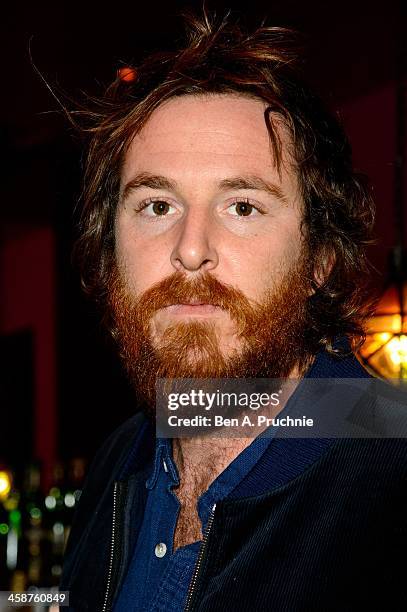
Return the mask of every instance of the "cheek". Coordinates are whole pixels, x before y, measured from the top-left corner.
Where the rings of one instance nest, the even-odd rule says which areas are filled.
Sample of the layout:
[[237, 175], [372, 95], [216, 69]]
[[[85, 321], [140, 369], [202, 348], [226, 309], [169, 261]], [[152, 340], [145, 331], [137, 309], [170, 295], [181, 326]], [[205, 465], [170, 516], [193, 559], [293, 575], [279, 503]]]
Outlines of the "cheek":
[[301, 251], [301, 238], [299, 233], [294, 232], [286, 234], [269, 236], [258, 236], [244, 244], [231, 244], [225, 256], [226, 264], [223, 271], [223, 280], [238, 287], [250, 298], [259, 300], [265, 290], [281, 279], [300, 257]]
[[278, 279], [283, 277], [295, 264], [299, 260], [301, 253], [301, 240], [300, 236], [291, 236], [285, 240], [269, 248], [264, 259], [264, 267], [263, 265], [264, 274], [270, 279]]
[[129, 286], [136, 294], [140, 294], [157, 282], [167, 276], [169, 271], [165, 269], [166, 253], [168, 249], [160, 240], [147, 240], [141, 236], [136, 235], [135, 231], [130, 231], [128, 227], [124, 224], [117, 223], [115, 234], [115, 246], [116, 258], [119, 268], [122, 272]]

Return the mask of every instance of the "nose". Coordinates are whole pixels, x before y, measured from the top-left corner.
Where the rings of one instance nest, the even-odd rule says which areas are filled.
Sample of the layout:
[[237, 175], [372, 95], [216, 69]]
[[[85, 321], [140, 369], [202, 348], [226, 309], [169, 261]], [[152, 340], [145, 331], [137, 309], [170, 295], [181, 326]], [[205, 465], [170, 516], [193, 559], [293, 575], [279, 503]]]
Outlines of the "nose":
[[195, 272], [199, 271], [203, 272], [212, 270], [217, 267], [219, 261], [217, 249], [214, 244], [215, 239], [214, 230], [211, 226], [210, 219], [205, 211], [194, 211], [190, 209], [182, 222], [179, 226], [179, 234], [171, 254], [171, 263], [176, 270]]

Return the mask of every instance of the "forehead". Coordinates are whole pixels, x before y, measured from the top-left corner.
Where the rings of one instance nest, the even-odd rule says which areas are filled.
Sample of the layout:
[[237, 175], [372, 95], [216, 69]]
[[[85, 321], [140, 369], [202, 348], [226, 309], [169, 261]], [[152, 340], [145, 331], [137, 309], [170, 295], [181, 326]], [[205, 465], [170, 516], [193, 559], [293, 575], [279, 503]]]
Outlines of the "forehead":
[[[153, 112], [141, 131], [134, 137], [124, 159], [122, 174], [122, 181], [127, 179], [135, 172], [153, 170], [162, 174], [169, 174], [176, 178], [180, 175], [187, 181], [188, 173], [193, 174], [199, 171], [199, 176], [203, 178], [217, 174], [239, 173], [246, 174], [255, 173], [276, 175], [277, 171], [274, 162], [270, 138], [264, 115], [267, 105], [263, 100], [231, 94], [223, 94], [207, 95], [185, 95], [165, 102]], [[287, 175], [284, 182], [294, 180], [288, 164], [289, 159], [288, 150], [290, 139], [282, 124], [275, 122], [283, 147], [283, 174]]]

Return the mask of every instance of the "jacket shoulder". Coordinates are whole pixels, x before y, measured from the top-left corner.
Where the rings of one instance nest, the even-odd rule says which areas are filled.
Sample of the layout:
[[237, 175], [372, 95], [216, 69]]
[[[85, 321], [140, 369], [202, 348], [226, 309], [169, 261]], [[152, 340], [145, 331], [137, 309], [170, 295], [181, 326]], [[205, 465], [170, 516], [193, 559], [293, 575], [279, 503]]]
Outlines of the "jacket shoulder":
[[97, 510], [98, 504], [103, 497], [106, 490], [111, 488], [112, 484], [118, 477], [138, 437], [147, 421], [143, 413], [137, 413], [119, 426], [106, 440], [97, 452], [88, 469], [81, 495], [73, 519], [71, 531], [69, 536], [65, 553], [65, 570], [68, 560], [81, 539], [88, 526], [90, 519]]
[[88, 469], [85, 484], [85, 490], [92, 486], [97, 486], [98, 481], [102, 479], [106, 485], [106, 472], [107, 468], [116, 478], [120, 470], [121, 465], [125, 460], [138, 434], [146, 422], [146, 418], [143, 413], [137, 413], [128, 419], [115, 430], [110, 435], [105, 441], [97, 452]]

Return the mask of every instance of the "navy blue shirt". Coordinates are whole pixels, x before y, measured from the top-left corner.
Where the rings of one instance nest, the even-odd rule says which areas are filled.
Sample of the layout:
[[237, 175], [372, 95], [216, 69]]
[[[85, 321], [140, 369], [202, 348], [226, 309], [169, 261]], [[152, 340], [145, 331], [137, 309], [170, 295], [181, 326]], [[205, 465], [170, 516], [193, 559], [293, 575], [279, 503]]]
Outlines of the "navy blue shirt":
[[[180, 506], [179, 501], [173, 489], [179, 484], [179, 476], [172, 455], [172, 441], [167, 439], [157, 439], [154, 463], [152, 473], [146, 484], [148, 492], [143, 521], [130, 566], [114, 607], [114, 612], [148, 611], [177, 612], [183, 609], [200, 547], [201, 540], [179, 548], [173, 553], [174, 534]], [[258, 437], [236, 457], [234, 461], [216, 478], [205, 493], [198, 500], [198, 513], [204, 532], [215, 503], [233, 492], [242, 482], [259, 461], [271, 442], [271, 437]]]

